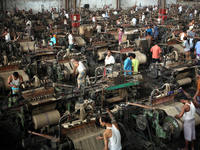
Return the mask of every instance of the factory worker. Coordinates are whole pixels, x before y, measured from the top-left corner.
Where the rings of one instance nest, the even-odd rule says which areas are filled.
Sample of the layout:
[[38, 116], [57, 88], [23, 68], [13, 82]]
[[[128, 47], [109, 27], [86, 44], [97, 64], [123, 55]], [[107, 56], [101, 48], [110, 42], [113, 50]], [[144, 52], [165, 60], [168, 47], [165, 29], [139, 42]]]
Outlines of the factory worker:
[[19, 86], [22, 81], [23, 83], [23, 79], [22, 76], [17, 73], [19, 72], [14, 72], [12, 76], [11, 74], [8, 78], [7, 82], [7, 86], [11, 87], [12, 91], [13, 95], [14, 94], [18, 91], [19, 91]]
[[100, 140], [102, 140], [103, 138], [105, 146], [103, 150], [122, 150], [121, 137], [121, 136], [118, 125], [114, 119], [112, 115], [109, 116], [111, 116], [112, 124], [109, 121], [108, 117], [104, 116], [100, 117], [99, 120], [101, 126], [106, 127], [106, 129], [104, 133], [103, 132], [103, 136], [104, 137], [100, 136], [95, 139]]
[[182, 6], [180, 5], [178, 9], [179, 9], [179, 13], [183, 12], [182, 11]]
[[148, 36], [147, 34], [146, 38], [148, 42], [148, 47], [150, 50], [151, 46], [152, 43], [153, 39], [153, 38], [150, 34], [150, 32], [148, 32]]
[[[136, 60], [136, 56], [135, 53], [132, 53], [132, 58], [133, 56], [132, 61], [132, 68], [134, 72], [138, 72], [139, 62], [137, 58]], [[134, 73], [132, 74], [136, 74], [138, 73]]]
[[53, 11], [52, 12], [52, 21], [54, 21], [55, 17]]
[[[115, 59], [112, 55], [110, 50], [108, 50], [107, 55], [105, 59], [105, 66], [111, 64], [115, 64]], [[110, 67], [106, 67], [106, 75], [110, 74], [112, 72], [112, 68]]]
[[68, 37], [69, 46], [68, 50], [69, 49], [70, 51], [75, 47], [73, 46], [77, 44], [74, 39], [73, 34], [73, 32], [71, 30], [70, 33]]
[[29, 40], [32, 35], [32, 27], [30, 25], [29, 23], [25, 29], [25, 32], [29, 33], [28, 34], [28, 39], [29, 37]]
[[146, 11], [149, 12], [149, 8], [147, 6]]
[[156, 41], [155, 46], [152, 47], [150, 51], [152, 52], [152, 63], [156, 63], [157, 61], [159, 64], [161, 57], [161, 49], [158, 45], [160, 44]]
[[142, 23], [144, 23], [145, 18], [145, 14], [143, 12], [142, 17]]
[[[85, 79], [86, 73], [86, 69], [82, 62], [80, 61], [76, 61], [75, 59], [71, 59], [71, 61], [74, 65], [73, 74], [77, 75], [79, 73], [77, 80], [78, 86], [79, 89], [80, 87], [85, 85]], [[78, 71], [79, 72], [76, 71], [77, 69]]]
[[53, 45], [56, 45], [56, 39], [51, 33], [50, 35], [50, 39], [49, 46], [50, 44], [53, 48]]
[[30, 24], [28, 25], [32, 26], [31, 20], [29, 18], [26, 24], [26, 25]]
[[93, 17], [88, 21], [92, 21], [94, 23], [98, 20], [96, 18], [93, 14]]
[[195, 28], [193, 28], [192, 31], [191, 30], [189, 34], [190, 40], [189, 45], [190, 43], [190, 48], [192, 49], [194, 45], [193, 44], [193, 39], [194, 39], [196, 35]]
[[151, 36], [153, 36], [153, 32], [151, 28], [150, 27], [149, 25], [146, 31], [147, 36], [149, 32]]
[[184, 39], [182, 39], [186, 36], [187, 38], [187, 34], [185, 32], [185, 28], [182, 32], [182, 34], [181, 32], [179, 36], [181, 41], [179, 42], [183, 42]]
[[[193, 98], [194, 102], [195, 100], [199, 103], [197, 104], [200, 104], [200, 70], [198, 70], [196, 75], [199, 79], [198, 80], [197, 86], [197, 90]], [[200, 45], [200, 41], [198, 41], [199, 43]]]
[[194, 28], [194, 20], [191, 21], [193, 22], [190, 22], [188, 26], [190, 29], [190, 30]]
[[183, 40], [183, 47], [185, 51], [185, 53], [186, 61], [189, 62], [190, 58], [191, 60], [190, 53], [190, 46], [188, 42], [186, 35]]
[[199, 63], [200, 57], [200, 41], [198, 41], [195, 46], [194, 54], [196, 54], [196, 59]]
[[[129, 53], [127, 58], [124, 62], [124, 70], [133, 71], [132, 70], [132, 61], [133, 57], [131, 53]], [[127, 74], [132, 75], [132, 72], [127, 72], [125, 71], [124, 74], [127, 75]]]
[[157, 26], [156, 25], [155, 23], [154, 26], [154, 32], [153, 32], [154, 34], [154, 38], [157, 42], [158, 39], [159, 31]]
[[116, 22], [118, 27], [122, 26], [121, 25], [121, 22], [119, 17], [118, 20]]
[[10, 35], [11, 34], [7, 31], [7, 27], [5, 30], [4, 28], [4, 33], [0, 36], [5, 36], [5, 41], [8, 42], [11, 40]]
[[132, 20], [133, 26], [136, 26], [137, 18], [136, 20], [135, 15]]
[[[196, 137], [195, 126], [195, 114], [196, 108], [200, 108], [200, 105], [198, 104], [196, 98], [194, 102], [188, 100], [182, 99], [179, 100], [185, 105], [182, 108], [182, 109], [179, 115], [175, 115], [174, 117], [178, 119], [180, 119], [182, 116], [184, 120], [184, 126], [183, 126], [185, 142], [185, 146], [184, 150], [188, 150], [188, 145], [190, 140], [191, 144], [191, 149], [194, 150], [194, 141]], [[197, 72], [197, 75], [199, 78], [200, 72]]]
[[121, 28], [119, 28], [116, 33], [116, 34], [119, 33], [119, 40], [118, 38], [119, 42], [119, 45], [121, 45], [122, 41], [122, 37], [124, 33], [123, 34], [123, 29]]
[[97, 34], [101, 32], [101, 26], [98, 22], [96, 28], [97, 31]]

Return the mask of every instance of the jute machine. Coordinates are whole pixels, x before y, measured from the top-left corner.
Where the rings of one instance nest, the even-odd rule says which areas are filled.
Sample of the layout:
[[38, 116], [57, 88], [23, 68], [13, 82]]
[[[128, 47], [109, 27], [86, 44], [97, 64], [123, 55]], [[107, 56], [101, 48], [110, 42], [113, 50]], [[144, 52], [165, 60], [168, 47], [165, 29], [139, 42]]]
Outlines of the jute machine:
[[181, 86], [192, 83], [192, 81], [195, 81], [196, 79], [196, 72], [198, 68], [199, 70], [199, 65], [196, 65], [196, 61], [191, 59], [190, 60], [186, 60], [184, 57], [184, 54], [180, 45], [178, 44], [173, 46], [175, 47], [173, 48], [171, 53], [165, 55], [164, 57], [164, 61], [161, 63], [152, 63], [149, 67], [149, 76], [156, 80], [153, 81], [155, 81], [161, 85], [164, 83], [172, 83], [172, 84], [176, 83], [180, 86]]
[[[168, 149], [166, 145], [167, 144], [180, 137], [180, 134], [183, 129], [183, 124], [184, 122], [182, 118], [178, 119], [174, 118], [175, 115], [180, 113], [183, 105], [179, 100], [185, 91], [181, 88], [179, 88], [165, 84], [160, 88], [154, 89], [149, 97], [144, 98], [136, 100], [137, 101], [127, 103], [123, 105], [122, 104], [116, 108], [120, 111], [115, 115], [118, 121], [126, 125], [128, 129], [130, 129], [131, 133], [137, 135], [133, 137], [133, 141], [137, 141], [137, 144], [134, 144], [134, 146], [140, 149], [146, 149], [150, 150], [157, 149]], [[195, 119], [196, 125], [200, 125], [200, 116], [195, 112]]]

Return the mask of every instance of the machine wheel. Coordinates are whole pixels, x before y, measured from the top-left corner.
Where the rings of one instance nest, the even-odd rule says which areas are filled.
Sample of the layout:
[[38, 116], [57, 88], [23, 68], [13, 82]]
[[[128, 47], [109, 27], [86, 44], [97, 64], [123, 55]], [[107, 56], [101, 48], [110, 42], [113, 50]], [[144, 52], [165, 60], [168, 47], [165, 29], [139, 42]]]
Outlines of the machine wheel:
[[178, 122], [174, 117], [170, 116], [166, 116], [163, 121], [163, 128], [168, 131], [168, 133], [172, 134], [171, 135], [171, 138], [175, 139], [179, 137], [180, 136], [180, 132], [181, 132], [180, 126]]
[[155, 63], [151, 63], [153, 64], [150, 64], [149, 68], [150, 74], [151, 77], [155, 79], [156, 78], [158, 77], [157, 65]]

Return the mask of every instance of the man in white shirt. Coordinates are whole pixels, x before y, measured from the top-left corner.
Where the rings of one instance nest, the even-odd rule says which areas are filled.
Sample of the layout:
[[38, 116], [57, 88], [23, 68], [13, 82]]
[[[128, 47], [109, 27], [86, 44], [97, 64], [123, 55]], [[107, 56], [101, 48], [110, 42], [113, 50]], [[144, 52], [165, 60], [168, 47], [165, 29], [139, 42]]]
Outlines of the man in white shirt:
[[135, 15], [132, 20], [133, 26], [136, 26], [137, 18], [136, 20]]
[[73, 47], [74, 49], [74, 44], [76, 44], [74, 40], [73, 34], [71, 30], [70, 33], [68, 37], [69, 47], [70, 52], [72, 49]]
[[28, 25], [32, 26], [31, 21], [29, 18], [26, 24], [26, 25], [30, 24]]
[[189, 62], [191, 58], [190, 55], [190, 46], [187, 40], [187, 39], [186, 35], [183, 39], [183, 47], [185, 51], [185, 53], [186, 61]]
[[98, 22], [96, 29], [97, 29], [97, 34], [101, 32], [101, 26]]
[[182, 11], [182, 6], [180, 5], [178, 9], [179, 9], [179, 13], [183, 12]]
[[[105, 66], [112, 64], [115, 64], [115, 59], [111, 54], [111, 53], [110, 49], [107, 53], [107, 55], [105, 59]], [[112, 73], [112, 67], [108, 66], [107, 68], [106, 66], [106, 75], [107, 75]]]
[[142, 15], [142, 23], [144, 23], [145, 17], [144, 12]]
[[65, 16], [68, 20], [69, 17], [68, 13], [65, 13]]

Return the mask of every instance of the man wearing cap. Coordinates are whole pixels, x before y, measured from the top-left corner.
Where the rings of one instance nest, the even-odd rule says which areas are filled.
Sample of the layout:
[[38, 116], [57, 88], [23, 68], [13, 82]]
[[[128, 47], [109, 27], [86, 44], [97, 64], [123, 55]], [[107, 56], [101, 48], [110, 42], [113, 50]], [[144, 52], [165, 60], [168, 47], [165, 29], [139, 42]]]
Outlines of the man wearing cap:
[[[125, 70], [125, 72], [124, 72], [125, 75], [129, 74], [129, 75], [132, 75], [132, 72], [127, 72], [127, 71], [132, 71], [132, 59], [133, 59], [133, 57], [131, 53], [128, 54], [128, 58], [124, 61], [124, 70]], [[126, 71], [126, 70], [128, 70]]]
[[15, 94], [15, 92], [19, 90], [19, 86], [22, 81], [23, 83], [23, 79], [22, 76], [17, 73], [19, 72], [14, 72], [13, 75], [11, 75], [8, 77], [7, 84], [10, 88], [11, 86], [11, 88], [13, 92], [11, 93]]
[[[85, 79], [86, 73], [86, 69], [82, 62], [80, 61], [76, 61], [75, 59], [71, 59], [71, 61], [74, 65], [73, 74], [77, 75], [79, 73], [77, 80], [78, 86], [79, 89], [80, 87], [85, 85]], [[76, 71], [77, 69], [78, 71], [79, 72]]]
[[159, 60], [161, 59], [161, 48], [157, 45], [159, 45], [157, 41], [156, 40], [155, 46], [152, 47], [150, 51], [152, 52], [152, 63], [156, 63], [157, 61], [159, 64]]

